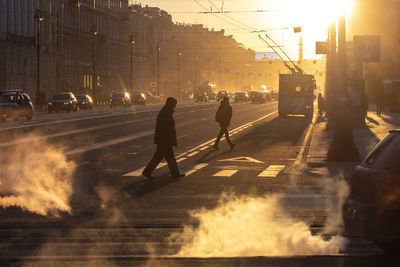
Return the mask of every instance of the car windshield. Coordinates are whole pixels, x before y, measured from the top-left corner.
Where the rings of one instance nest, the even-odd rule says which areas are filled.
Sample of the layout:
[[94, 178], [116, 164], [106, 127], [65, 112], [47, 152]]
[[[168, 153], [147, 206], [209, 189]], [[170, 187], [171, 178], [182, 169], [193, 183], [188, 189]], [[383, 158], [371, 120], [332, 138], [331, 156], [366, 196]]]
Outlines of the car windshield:
[[121, 93], [116, 93], [118, 94], [114, 94], [113, 93], [112, 98], [118, 98], [119, 99], [124, 98], [125, 94]]
[[70, 97], [71, 99], [70, 94], [57, 94], [53, 95], [52, 99], [55, 100], [70, 99]]
[[378, 144], [365, 161], [366, 164], [374, 168], [379, 169], [389, 169], [394, 168], [399, 166], [400, 160], [400, 136], [395, 134], [390, 134], [380, 143]]
[[80, 100], [86, 100], [86, 96], [84, 95], [77, 95], [76, 98]]

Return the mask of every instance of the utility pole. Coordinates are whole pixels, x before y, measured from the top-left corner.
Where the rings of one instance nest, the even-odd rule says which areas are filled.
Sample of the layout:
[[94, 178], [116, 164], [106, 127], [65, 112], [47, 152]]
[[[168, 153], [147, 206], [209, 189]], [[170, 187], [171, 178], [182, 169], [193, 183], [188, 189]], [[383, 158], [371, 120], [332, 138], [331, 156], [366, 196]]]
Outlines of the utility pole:
[[175, 95], [179, 98], [180, 97], [181, 83], [181, 59], [182, 53], [179, 47], [178, 50], [178, 88], [177, 95]]
[[97, 83], [96, 66], [96, 37], [98, 34], [97, 28], [95, 24], [93, 25], [92, 26], [92, 32], [91, 30], [92, 35], [93, 55], [92, 53], [93, 59], [93, 70], [92, 85], [93, 95], [96, 101], [97, 101], [97, 96], [96, 87]]
[[81, 18], [81, 1], [83, 0], [77, 0], [78, 16], [78, 24], [77, 34], [78, 40], [77, 59], [77, 86], [78, 86], [77, 90], [80, 90], [81, 85], [80, 68], [80, 53], [81, 47], [80, 49], [81, 43], [81, 32], [80, 34], [81, 28], [80, 22]]
[[161, 50], [159, 42], [157, 42], [157, 91], [159, 96], [161, 96], [160, 93], [160, 52]]
[[193, 94], [196, 91], [197, 87], [197, 65], [198, 59], [197, 55], [195, 55], [194, 60], [194, 77], [193, 81], [194, 79], [193, 88]]
[[34, 17], [37, 21], [37, 35], [36, 39], [37, 57], [37, 85], [36, 100], [36, 104], [42, 105], [45, 103], [39, 103], [41, 102], [40, 95], [40, 54], [41, 44], [40, 37], [41, 29], [40, 25], [41, 23], [44, 19], [41, 9], [36, 9], [35, 15]]
[[133, 91], [133, 46], [135, 43], [135, 41], [133, 35], [130, 35], [130, 41], [129, 39], [130, 45], [130, 92], [132, 95]]
[[346, 24], [345, 11], [339, 20], [338, 31], [338, 42], [337, 65], [337, 73], [336, 77], [338, 82], [335, 88], [334, 104], [335, 110], [333, 115], [334, 125], [334, 135], [333, 140], [328, 152], [328, 161], [352, 161], [354, 162], [359, 161], [359, 151], [355, 145], [353, 132], [354, 118], [354, 111], [353, 104], [348, 95], [347, 88], [346, 69], [347, 71], [346, 48]]

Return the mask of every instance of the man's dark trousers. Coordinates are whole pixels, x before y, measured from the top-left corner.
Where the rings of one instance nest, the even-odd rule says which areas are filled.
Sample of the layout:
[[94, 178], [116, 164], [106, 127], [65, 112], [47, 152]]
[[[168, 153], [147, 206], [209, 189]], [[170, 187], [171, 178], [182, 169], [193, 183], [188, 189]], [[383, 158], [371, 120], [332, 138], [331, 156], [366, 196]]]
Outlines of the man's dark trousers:
[[223, 135], [225, 135], [226, 140], [230, 147], [231, 146], [232, 148], [232, 143], [229, 136], [229, 132], [226, 126], [219, 125], [221, 126], [220, 131], [217, 137], [215, 144], [215, 146], [219, 146], [218, 145]]
[[179, 174], [179, 172], [177, 164], [172, 146], [159, 144], [157, 147], [156, 151], [151, 160], [148, 164], [143, 172], [147, 174], [151, 174], [162, 160], [164, 158], [165, 158], [168, 164], [169, 169], [172, 176], [175, 176]]

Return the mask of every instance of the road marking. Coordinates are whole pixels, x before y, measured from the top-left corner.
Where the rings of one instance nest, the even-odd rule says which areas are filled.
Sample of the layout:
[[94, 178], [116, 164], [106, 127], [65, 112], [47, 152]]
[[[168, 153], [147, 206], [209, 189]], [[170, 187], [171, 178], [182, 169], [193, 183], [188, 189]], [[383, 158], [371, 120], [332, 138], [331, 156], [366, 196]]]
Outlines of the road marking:
[[287, 166], [283, 165], [270, 165], [270, 166], [258, 175], [258, 177], [271, 177], [269, 178], [277, 177], [280, 172]]
[[230, 177], [234, 175], [234, 174], [238, 172], [238, 170], [224, 170], [220, 171], [213, 175], [213, 176], [218, 177]]
[[[122, 175], [125, 176], [131, 176], [136, 177], [141, 176], [143, 171], [146, 168], [144, 167], [141, 168], [136, 170], [129, 173]], [[167, 163], [166, 162], [162, 162], [155, 168], [157, 169], [161, 168], [167, 165]]]
[[177, 161], [178, 163], [187, 159], [186, 157], [181, 157], [183, 158], [179, 158]]
[[191, 157], [192, 157], [197, 154], [199, 153], [199, 151], [195, 151], [193, 152], [186, 156]]
[[236, 158], [232, 158], [220, 160], [218, 161], [223, 162], [236, 162], [253, 163], [265, 163], [263, 162], [250, 157], [234, 157]]
[[188, 176], [197, 171], [209, 165], [210, 164], [205, 163], [202, 163], [192, 166], [189, 167], [183, 170], [183, 171], [185, 174], [185, 176]]
[[315, 125], [317, 117], [316, 114], [316, 110], [313, 115], [313, 117], [312, 121], [309, 126], [306, 134], [301, 148], [295, 161], [293, 165], [296, 166], [298, 166], [300, 163], [305, 152], [306, 147], [308, 142], [314, 125]]
[[210, 145], [206, 145], [208, 146], [205, 146], [199, 149], [201, 151], [202, 151], [210, 147]]

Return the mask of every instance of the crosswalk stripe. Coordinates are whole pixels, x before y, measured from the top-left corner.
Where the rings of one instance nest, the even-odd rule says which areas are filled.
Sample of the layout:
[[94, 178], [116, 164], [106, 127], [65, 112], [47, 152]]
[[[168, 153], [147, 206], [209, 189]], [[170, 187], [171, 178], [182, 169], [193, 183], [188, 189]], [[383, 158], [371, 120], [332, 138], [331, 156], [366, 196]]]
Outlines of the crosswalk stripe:
[[270, 165], [270, 166], [258, 175], [258, 177], [277, 177], [280, 172], [287, 166], [283, 165]]
[[220, 177], [230, 177], [234, 175], [234, 174], [238, 172], [238, 170], [224, 170], [220, 171], [213, 175], [213, 176]]
[[202, 163], [192, 166], [189, 167], [183, 170], [183, 172], [184, 172], [186, 176], [188, 176], [201, 169], [209, 165], [208, 163]]
[[[141, 176], [143, 171], [146, 168], [144, 167], [141, 168], [136, 170], [129, 173], [122, 175], [125, 176], [132, 176], [134, 177]], [[165, 162], [161, 162], [157, 167], [156, 169], [162, 168], [163, 167], [167, 165], [167, 163]]]
[[199, 149], [201, 151], [202, 151], [210, 147], [208, 144], [207, 146], [205, 146]]
[[186, 156], [191, 157], [199, 153], [199, 151], [195, 151], [193, 152]]
[[186, 157], [182, 157], [182, 158], [177, 159], [177, 163], [178, 163], [187, 159]]

